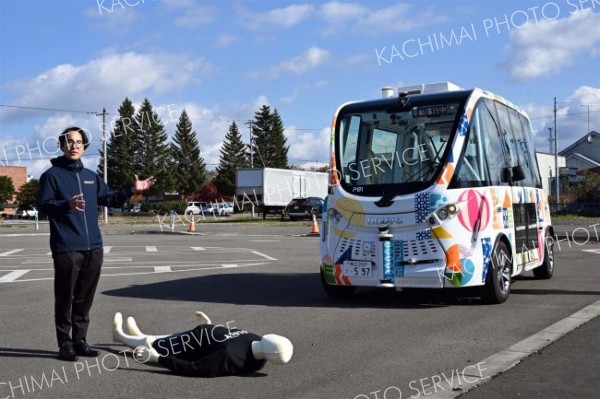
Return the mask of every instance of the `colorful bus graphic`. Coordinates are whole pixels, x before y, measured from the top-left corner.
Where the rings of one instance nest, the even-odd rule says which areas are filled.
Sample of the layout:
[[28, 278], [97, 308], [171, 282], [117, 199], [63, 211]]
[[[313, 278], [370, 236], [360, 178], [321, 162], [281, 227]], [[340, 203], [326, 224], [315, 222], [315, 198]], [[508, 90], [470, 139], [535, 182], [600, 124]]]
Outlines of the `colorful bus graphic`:
[[399, 95], [382, 99], [344, 104], [337, 111], [332, 123], [331, 146], [330, 193], [324, 206], [320, 248], [321, 256], [320, 274], [325, 291], [332, 296], [351, 295], [357, 286], [404, 288], [428, 288], [479, 287], [481, 298], [488, 303], [502, 303], [509, 297], [512, 277], [531, 269], [537, 278], [550, 278], [553, 273], [553, 234], [547, 196], [542, 189], [529, 119], [522, 109], [501, 97], [482, 89], [463, 90], [450, 83], [436, 83], [397, 89]]

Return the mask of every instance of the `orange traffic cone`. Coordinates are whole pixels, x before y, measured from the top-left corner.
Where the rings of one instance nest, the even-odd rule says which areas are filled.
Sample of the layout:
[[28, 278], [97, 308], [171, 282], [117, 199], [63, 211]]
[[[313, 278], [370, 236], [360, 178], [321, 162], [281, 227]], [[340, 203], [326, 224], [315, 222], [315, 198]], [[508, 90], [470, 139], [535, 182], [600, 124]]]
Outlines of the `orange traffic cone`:
[[196, 232], [196, 230], [195, 221], [193, 216], [192, 214], [192, 219], [188, 229], [188, 232]]
[[319, 227], [317, 222], [316, 215], [317, 214], [313, 213], [313, 220], [311, 232], [310, 231], [309, 235], [318, 235], [320, 234]]

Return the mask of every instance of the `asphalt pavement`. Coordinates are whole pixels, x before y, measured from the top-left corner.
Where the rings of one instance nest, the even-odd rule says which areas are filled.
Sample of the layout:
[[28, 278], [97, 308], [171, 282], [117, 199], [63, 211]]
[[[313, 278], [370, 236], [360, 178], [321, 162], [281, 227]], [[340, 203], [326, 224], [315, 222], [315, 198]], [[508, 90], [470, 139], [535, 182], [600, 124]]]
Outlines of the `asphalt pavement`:
[[[594, 220], [573, 224], [554, 224], [560, 239], [568, 236], [556, 253], [556, 275], [550, 280], [533, 280], [529, 274], [516, 280], [509, 301], [502, 305], [482, 305], [470, 296], [444, 297], [420, 292], [400, 293], [360, 290], [354, 299], [343, 301], [327, 299], [318, 284], [318, 237], [303, 237], [310, 229], [311, 222], [273, 223], [198, 223], [197, 235], [173, 234], [158, 225], [103, 225], [107, 255], [92, 314], [93, 322], [89, 339], [104, 351], [99, 366], [90, 362], [66, 363], [55, 360], [51, 310], [52, 274], [47, 255], [47, 224], [37, 231], [30, 226], [0, 229], [0, 268], [22, 273], [16, 280], [0, 285], [0, 365], [0, 397], [49, 398], [84, 397], [97, 398], [140, 396], [146, 398], [194, 397], [385, 399], [431, 397], [454, 397], [471, 388], [462, 398], [596, 398], [599, 363], [599, 319], [583, 320], [581, 308], [590, 319], [600, 300], [600, 243], [583, 238], [594, 235]], [[135, 316], [143, 330], [158, 334], [190, 328], [193, 310], [203, 310], [220, 323], [232, 320], [257, 333], [275, 332], [289, 337], [295, 345], [295, 355], [288, 366], [268, 366], [257, 375], [206, 380], [176, 377], [167, 372], [132, 362], [120, 352], [126, 349], [110, 341], [110, 324], [115, 310]], [[539, 332], [571, 318], [583, 324], [565, 335], [555, 332], [545, 334], [547, 346], [517, 360], [515, 366], [495, 376], [493, 359], [508, 351], [528, 353], [523, 343]], [[34, 386], [45, 374], [49, 383], [41, 389]], [[454, 378], [454, 391], [442, 382]], [[175, 230], [184, 233], [188, 227], [180, 223]]]

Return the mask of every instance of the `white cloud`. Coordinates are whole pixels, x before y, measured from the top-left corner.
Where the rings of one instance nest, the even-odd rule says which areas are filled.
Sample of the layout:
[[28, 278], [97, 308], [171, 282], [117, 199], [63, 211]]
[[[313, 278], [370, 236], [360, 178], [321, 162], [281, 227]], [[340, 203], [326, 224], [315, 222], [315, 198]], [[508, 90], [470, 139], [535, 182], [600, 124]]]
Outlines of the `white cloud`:
[[[589, 130], [600, 131], [600, 105], [593, 104], [600, 104], [600, 87], [580, 86], [569, 96], [563, 101], [559, 100], [557, 113], [558, 147], [559, 151], [565, 148], [585, 135], [588, 131], [588, 104], [589, 106]], [[551, 107], [542, 107], [531, 105], [524, 107], [529, 112], [532, 119], [532, 124], [536, 137], [536, 150], [546, 152], [549, 150], [548, 139], [549, 135], [548, 128], [554, 129], [553, 111]]]
[[238, 37], [234, 35], [230, 34], [223, 34], [218, 37], [215, 43], [215, 46], [219, 48], [223, 48], [228, 46], [234, 42], [238, 40]]
[[[109, 108], [116, 106], [115, 99], [122, 100], [125, 96], [132, 97], [150, 92], [160, 94], [177, 91], [200, 81], [198, 77], [210, 72], [212, 66], [202, 59], [176, 54], [141, 54], [133, 52], [120, 54], [108, 54], [80, 66], [67, 64], [59, 65], [32, 78], [9, 82], [7, 88], [15, 94], [14, 98], [7, 101], [12, 104], [34, 107], [57, 108], [56, 104], [60, 104], [60, 108], [65, 109], [100, 111], [103, 107]], [[2, 109], [0, 113], [0, 120], [14, 119], [25, 114], [15, 109]]]
[[266, 30], [274, 28], [289, 28], [300, 23], [314, 12], [314, 6], [306, 4], [293, 4], [286, 7], [273, 9], [263, 13], [255, 12], [251, 11], [240, 6], [235, 10], [237, 20], [239, 24], [252, 30]]
[[299, 74], [309, 71], [326, 62], [330, 57], [329, 51], [320, 48], [312, 45], [307, 51], [300, 55], [291, 59], [282, 61], [277, 65], [271, 68], [270, 71], [271, 76], [276, 77], [285, 72], [289, 72]]
[[581, 54], [598, 51], [596, 46], [600, 39], [600, 14], [594, 13], [591, 9], [573, 13], [569, 17], [558, 20], [543, 20], [537, 23], [530, 23], [522, 28], [512, 32], [510, 38], [511, 42], [508, 48], [513, 55], [506, 64], [512, 76], [520, 80], [531, 79], [556, 73], [575, 62]]
[[344, 33], [349, 31], [363, 35], [374, 35], [395, 32], [406, 32], [421, 26], [431, 25], [444, 21], [446, 17], [430, 9], [418, 12], [411, 12], [411, 6], [407, 3], [398, 3], [385, 8], [377, 7], [370, 9], [358, 3], [343, 3], [336, 1], [325, 3], [319, 10], [319, 16], [325, 20], [325, 27], [322, 32], [326, 35]]
[[299, 130], [294, 126], [290, 126], [286, 128], [284, 133], [287, 139], [287, 143], [290, 147], [288, 153], [288, 160], [290, 165], [303, 165], [308, 163], [317, 162], [327, 163], [330, 158], [330, 127], [326, 127], [317, 132], [303, 130]]

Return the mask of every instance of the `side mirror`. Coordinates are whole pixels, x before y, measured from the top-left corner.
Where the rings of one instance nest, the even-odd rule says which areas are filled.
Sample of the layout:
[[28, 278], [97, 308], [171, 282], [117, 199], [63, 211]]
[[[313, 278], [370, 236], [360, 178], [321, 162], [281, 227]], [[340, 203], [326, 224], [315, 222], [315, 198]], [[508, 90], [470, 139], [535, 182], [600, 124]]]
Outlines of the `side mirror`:
[[521, 165], [517, 165], [512, 168], [512, 171], [513, 181], [521, 181], [525, 179], [525, 173]]

